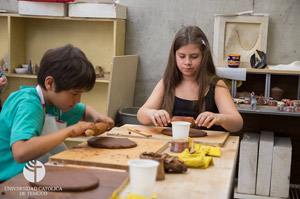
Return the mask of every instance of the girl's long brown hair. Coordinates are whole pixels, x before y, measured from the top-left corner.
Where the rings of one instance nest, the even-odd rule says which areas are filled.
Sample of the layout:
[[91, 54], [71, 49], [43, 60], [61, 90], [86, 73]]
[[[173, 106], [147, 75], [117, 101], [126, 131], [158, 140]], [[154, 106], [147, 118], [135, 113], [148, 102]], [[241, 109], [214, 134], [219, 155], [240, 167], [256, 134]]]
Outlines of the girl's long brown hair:
[[166, 110], [171, 116], [173, 113], [175, 94], [175, 88], [181, 83], [182, 79], [182, 74], [179, 70], [177, 66], [176, 59], [176, 51], [183, 46], [190, 44], [194, 44], [198, 46], [202, 53], [202, 60], [200, 66], [196, 72], [195, 76], [195, 80], [199, 86], [198, 97], [199, 108], [199, 112], [204, 111], [205, 107], [205, 92], [209, 85], [212, 80], [216, 75], [215, 65], [214, 65], [209, 44], [208, 40], [204, 33], [199, 27], [195, 26], [187, 26], [189, 27], [184, 27], [177, 32], [173, 41], [170, 51], [167, 65], [163, 76], [164, 94], [162, 104], [162, 109]]

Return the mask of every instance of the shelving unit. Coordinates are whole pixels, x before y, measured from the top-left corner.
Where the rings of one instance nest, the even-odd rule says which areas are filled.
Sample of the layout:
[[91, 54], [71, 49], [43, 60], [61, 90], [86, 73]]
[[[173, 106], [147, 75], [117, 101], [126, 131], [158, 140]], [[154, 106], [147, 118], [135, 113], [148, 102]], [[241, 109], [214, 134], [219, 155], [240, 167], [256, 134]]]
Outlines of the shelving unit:
[[79, 48], [83, 51], [94, 66], [101, 66], [105, 72], [110, 72], [109, 77], [96, 80], [94, 88], [89, 92], [82, 95], [82, 102], [92, 106], [102, 113], [107, 115], [115, 119], [118, 110], [123, 107], [132, 106], [137, 68], [138, 56], [136, 55], [124, 56], [125, 34], [125, 19], [85, 18], [57, 17], [32, 16], [28, 16], [13, 14], [4, 14], [0, 16], [0, 60], [3, 60], [7, 52], [10, 65], [9, 71], [5, 74], [8, 78], [8, 86], [4, 93], [0, 94], [3, 102], [10, 93], [18, 90], [21, 85], [36, 85], [36, 75], [22, 75], [14, 73], [14, 69], [20, 67], [31, 60], [33, 65], [39, 64], [44, 53], [49, 49], [63, 46], [67, 44], [71, 44]]
[[278, 70], [260, 69], [254, 69], [251, 68], [247, 69], [247, 73], [250, 74], [263, 74], [266, 76], [265, 79], [265, 92], [264, 96], [266, 97], [270, 97], [270, 95], [271, 79], [272, 75], [291, 76], [298, 76], [298, 81], [297, 94], [297, 98], [299, 101], [300, 97], [300, 71], [288, 71]]
[[[264, 87], [264, 97], [270, 97], [271, 81], [271, 79], [272, 75], [283, 76], [297, 76], [298, 80], [297, 85], [297, 100], [299, 100], [300, 98], [300, 71], [285, 71], [277, 70], [261, 69], [257, 69], [247, 68], [247, 74], [254, 74], [263, 75], [265, 76]], [[235, 96], [237, 91], [237, 86], [236, 88], [237, 82], [237, 80], [232, 80], [232, 96]]]
[[[243, 84], [247, 83], [250, 84], [252, 85], [251, 88], [247, 87], [247, 91], [251, 93], [255, 89], [261, 91], [257, 93], [264, 93], [264, 97], [270, 97], [270, 93], [272, 82], [272, 75], [274, 80], [281, 78], [288, 77], [288, 80], [294, 83], [289, 84], [283, 81], [279, 83], [285, 86], [282, 84], [287, 84], [294, 93], [290, 94], [290, 96], [294, 96], [296, 97], [291, 99], [300, 99], [300, 71], [288, 71], [276, 70], [262, 69], [258, 69], [246, 68], [248, 78]], [[274, 109], [266, 107], [260, 106], [258, 105], [256, 110], [251, 110], [250, 105], [246, 106], [238, 105], [236, 106], [238, 111], [242, 113], [265, 114], [277, 115], [294, 116], [300, 116], [300, 113], [295, 112], [291, 112], [279, 111], [275, 108]], [[232, 88], [231, 92], [232, 96], [236, 96], [237, 90], [237, 80], [232, 80]], [[295, 86], [295, 82], [297, 82], [297, 89], [293, 88]], [[249, 75], [257, 75], [254, 77], [249, 78]]]

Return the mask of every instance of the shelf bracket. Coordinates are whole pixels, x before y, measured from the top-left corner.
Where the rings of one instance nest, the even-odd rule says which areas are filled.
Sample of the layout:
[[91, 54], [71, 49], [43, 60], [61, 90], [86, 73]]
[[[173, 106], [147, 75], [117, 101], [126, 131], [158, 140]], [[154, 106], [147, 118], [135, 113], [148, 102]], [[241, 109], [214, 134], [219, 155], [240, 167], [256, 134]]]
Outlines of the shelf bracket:
[[271, 74], [269, 73], [266, 74], [265, 85], [265, 95], [264, 93], [265, 97], [270, 97], [270, 92], [271, 78]]
[[232, 80], [232, 91], [231, 91], [233, 99], [236, 95], [236, 90], [237, 84], [237, 80]]
[[297, 96], [297, 100], [299, 100], [300, 98], [300, 74], [298, 77], [298, 87]]

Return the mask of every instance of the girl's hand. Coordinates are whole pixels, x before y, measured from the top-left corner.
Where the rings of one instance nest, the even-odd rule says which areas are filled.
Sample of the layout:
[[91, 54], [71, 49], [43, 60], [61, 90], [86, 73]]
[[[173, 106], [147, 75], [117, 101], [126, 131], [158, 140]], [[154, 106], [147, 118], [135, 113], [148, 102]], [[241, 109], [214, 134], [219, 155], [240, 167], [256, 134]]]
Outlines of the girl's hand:
[[168, 112], [164, 110], [157, 110], [151, 109], [153, 110], [149, 110], [148, 113], [149, 118], [150, 118], [155, 126], [167, 126], [171, 121], [170, 122], [170, 117]]
[[115, 124], [114, 122], [110, 117], [102, 115], [102, 116], [97, 118], [94, 122], [97, 123], [102, 122], [107, 123], [107, 131], [111, 130], [114, 126]]
[[199, 114], [196, 120], [195, 119], [195, 124], [199, 126], [200, 127], [202, 126], [208, 128], [208, 129], [212, 127], [214, 125], [221, 125], [223, 120], [222, 116], [219, 114], [214, 113], [210, 112], [204, 112], [200, 114]]

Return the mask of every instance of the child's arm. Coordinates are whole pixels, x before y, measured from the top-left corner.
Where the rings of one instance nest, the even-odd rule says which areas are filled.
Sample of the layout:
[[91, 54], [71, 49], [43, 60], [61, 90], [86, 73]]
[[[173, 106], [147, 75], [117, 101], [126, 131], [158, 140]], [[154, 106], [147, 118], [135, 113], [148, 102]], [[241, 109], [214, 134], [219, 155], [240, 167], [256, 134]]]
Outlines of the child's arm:
[[225, 84], [222, 80], [219, 80], [215, 89], [215, 102], [219, 111], [219, 113], [206, 112], [200, 113], [195, 122], [198, 126], [203, 126], [209, 128], [213, 126], [214, 125], [220, 125], [228, 131], [233, 132], [239, 131], [242, 128], [243, 124], [243, 120], [241, 116], [237, 110], [232, 100], [231, 94], [230, 94], [228, 89]]
[[168, 112], [164, 110], [160, 109], [162, 104], [164, 88], [163, 90], [163, 80], [160, 80], [152, 92], [150, 96], [146, 102], [139, 110], [137, 114], [137, 117], [139, 121], [143, 124], [148, 124], [152, 122], [155, 126], [167, 126], [170, 121], [170, 116]]
[[85, 121], [93, 122], [97, 123], [100, 122], [104, 122], [108, 124], [108, 129], [106, 130], [109, 130], [113, 128], [114, 126], [114, 122], [110, 117], [103, 115], [97, 111], [97, 110], [90, 106], [86, 105], [85, 112]]
[[3, 73], [0, 72], [0, 93], [2, 93], [6, 87], [7, 85], [7, 80], [5, 76], [4, 77]]
[[87, 122], [80, 122], [76, 124], [65, 128], [44, 136], [39, 136], [33, 137], [28, 140], [21, 140], [14, 143], [11, 148], [15, 161], [19, 163], [23, 163], [40, 157], [45, 154], [64, 141], [66, 138], [71, 137], [76, 137], [81, 135], [88, 129], [94, 128], [95, 124]]

